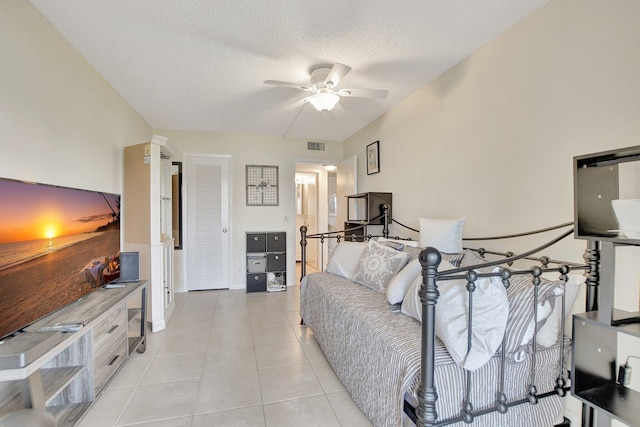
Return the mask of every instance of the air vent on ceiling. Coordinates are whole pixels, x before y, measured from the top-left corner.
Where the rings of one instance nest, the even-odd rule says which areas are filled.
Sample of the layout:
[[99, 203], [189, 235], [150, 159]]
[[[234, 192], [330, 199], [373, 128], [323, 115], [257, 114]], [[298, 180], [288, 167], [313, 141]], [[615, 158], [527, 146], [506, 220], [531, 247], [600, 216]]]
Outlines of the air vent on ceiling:
[[325, 151], [325, 143], [323, 142], [316, 142], [308, 141], [308, 150], [315, 151]]

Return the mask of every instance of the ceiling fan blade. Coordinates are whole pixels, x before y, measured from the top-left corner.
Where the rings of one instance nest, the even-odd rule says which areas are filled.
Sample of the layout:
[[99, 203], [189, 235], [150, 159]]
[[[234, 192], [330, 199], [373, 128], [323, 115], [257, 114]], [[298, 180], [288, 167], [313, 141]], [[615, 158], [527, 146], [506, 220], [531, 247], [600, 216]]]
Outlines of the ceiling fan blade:
[[301, 99], [286, 107], [285, 111], [289, 111], [293, 110], [298, 109], [303, 106], [304, 106], [304, 104], [308, 103], [308, 97], [304, 97], [306, 98]]
[[389, 92], [386, 90], [364, 89], [341, 89], [337, 92], [340, 96], [349, 97], [356, 97], [373, 98], [384, 99], [388, 97]]
[[303, 85], [296, 83], [279, 81], [271, 80], [266, 80], [262, 83], [266, 84], [280, 86], [285, 87], [289, 87], [298, 89], [306, 91], [310, 91], [314, 90], [311, 87]]
[[332, 88], [337, 86], [345, 75], [351, 70], [351, 67], [340, 63], [336, 63], [331, 69], [325, 78], [324, 83], [327, 87]]

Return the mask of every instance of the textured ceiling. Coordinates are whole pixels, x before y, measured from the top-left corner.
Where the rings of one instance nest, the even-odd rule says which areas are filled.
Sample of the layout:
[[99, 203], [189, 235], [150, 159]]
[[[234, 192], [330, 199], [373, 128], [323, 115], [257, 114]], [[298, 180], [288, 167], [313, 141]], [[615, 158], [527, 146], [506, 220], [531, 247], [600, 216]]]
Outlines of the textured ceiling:
[[[312, 139], [345, 140], [418, 89], [545, 4], [549, 0], [327, 0], [320, 2], [304, 0], [31, 0], [44, 15], [154, 128], [274, 135]], [[320, 64], [347, 63], [352, 69], [338, 87], [384, 89], [390, 92], [388, 99], [343, 98], [332, 112], [320, 113], [308, 104], [299, 103], [308, 93], [291, 88], [263, 85], [264, 79], [309, 83], [309, 71]]]

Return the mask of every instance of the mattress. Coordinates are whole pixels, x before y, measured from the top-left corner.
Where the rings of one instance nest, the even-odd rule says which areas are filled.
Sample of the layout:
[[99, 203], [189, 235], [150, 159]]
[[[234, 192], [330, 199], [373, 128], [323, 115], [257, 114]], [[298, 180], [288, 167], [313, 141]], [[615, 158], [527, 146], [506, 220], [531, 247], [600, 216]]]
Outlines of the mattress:
[[[386, 295], [336, 275], [324, 272], [309, 275], [302, 280], [300, 302], [300, 313], [305, 323], [313, 332], [328, 361], [355, 403], [376, 427], [398, 427], [402, 425], [404, 398], [416, 405], [416, 392], [420, 378], [420, 352], [421, 326], [419, 322], [401, 313], [386, 301]], [[436, 405], [439, 421], [458, 416], [464, 395], [466, 372], [453, 361], [441, 341], [436, 339], [435, 357], [436, 363], [436, 385], [439, 398]], [[540, 400], [536, 405], [526, 404], [510, 408], [506, 414], [494, 413], [478, 417], [474, 426], [509, 426], [536, 427], [553, 425], [562, 409], [562, 399], [557, 395]], [[500, 357], [494, 356], [485, 366], [472, 373], [471, 400], [475, 410], [493, 406], [500, 370]], [[509, 401], [525, 398], [531, 379], [530, 371], [531, 358], [519, 363], [508, 361], [505, 367], [505, 392]], [[559, 345], [537, 352], [535, 383], [540, 393], [552, 390], [558, 373]]]

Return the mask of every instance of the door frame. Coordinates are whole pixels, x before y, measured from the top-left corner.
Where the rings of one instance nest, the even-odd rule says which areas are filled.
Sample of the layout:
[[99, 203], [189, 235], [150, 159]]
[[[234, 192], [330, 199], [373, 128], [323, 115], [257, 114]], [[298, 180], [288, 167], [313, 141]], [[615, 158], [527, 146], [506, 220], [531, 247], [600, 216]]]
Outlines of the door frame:
[[[303, 203], [308, 207], [310, 203], [308, 190], [310, 185], [313, 185], [313, 200], [312, 202], [316, 209], [312, 212], [306, 211], [305, 215], [307, 218], [312, 215], [313, 221], [306, 224], [309, 227], [307, 233], [311, 234], [326, 231], [326, 227], [319, 225], [323, 222], [320, 216], [321, 210], [319, 203], [320, 199], [319, 195], [322, 178], [320, 172], [305, 172], [295, 171], [296, 181], [296, 192], [295, 201], [296, 213], [295, 217], [296, 247], [296, 262], [301, 261], [298, 257], [298, 252], [301, 249], [299, 243], [300, 240], [297, 207], [298, 209], [298, 197], [297, 186], [299, 185], [297, 181], [299, 175], [303, 175], [314, 178], [312, 184], [306, 180], [302, 183]], [[311, 240], [307, 246], [306, 262], [314, 268], [318, 268], [320, 260], [318, 240]]]
[[[303, 166], [313, 165], [317, 166], [316, 175], [316, 221], [317, 233], [328, 231], [328, 193], [327, 176], [328, 172], [323, 167], [323, 165], [330, 164], [336, 164], [337, 162], [327, 159], [323, 160], [315, 159], [298, 159], [294, 161], [294, 173], [309, 173]], [[319, 240], [314, 239], [308, 243], [317, 242], [317, 249], [316, 254], [318, 269], [323, 269], [326, 265], [328, 261], [328, 244], [320, 245]], [[296, 214], [295, 193], [294, 193], [293, 214], [293, 218], [296, 219]], [[294, 243], [299, 246], [299, 240]], [[297, 236], [297, 229], [293, 235]], [[295, 181], [293, 187], [295, 192]]]
[[233, 168], [232, 155], [228, 154], [217, 154], [203, 153], [185, 152], [182, 157], [183, 165], [183, 189], [184, 193], [182, 209], [183, 224], [184, 228], [183, 232], [185, 240], [183, 242], [183, 253], [182, 272], [184, 287], [184, 291], [190, 291], [188, 283], [189, 250], [188, 237], [189, 224], [188, 209], [189, 209], [188, 190], [189, 181], [187, 175], [188, 158], [216, 158], [228, 160], [227, 170], [228, 176], [228, 201], [227, 205], [228, 221], [229, 245], [229, 256], [227, 268], [229, 276], [229, 289], [233, 289], [232, 283], [233, 281], [233, 236], [233, 205], [232, 201], [233, 193]]

